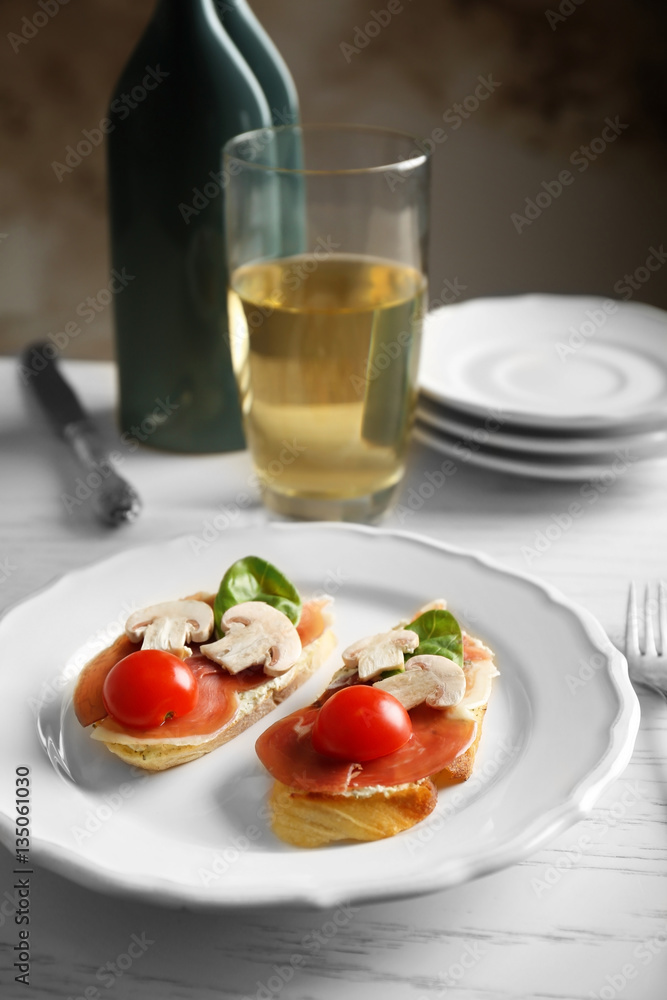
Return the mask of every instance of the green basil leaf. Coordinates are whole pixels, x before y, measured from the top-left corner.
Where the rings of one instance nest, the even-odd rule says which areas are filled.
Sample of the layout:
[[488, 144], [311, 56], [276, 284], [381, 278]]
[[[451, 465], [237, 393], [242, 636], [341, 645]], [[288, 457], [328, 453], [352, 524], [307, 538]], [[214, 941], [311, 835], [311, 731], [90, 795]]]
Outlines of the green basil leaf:
[[405, 627], [410, 630], [416, 632], [420, 640], [419, 646], [414, 652], [405, 654], [406, 661], [411, 657], [417, 655], [438, 655], [447, 657], [460, 666], [463, 666], [463, 645], [460, 625], [450, 612], [443, 610], [432, 610], [421, 615], [413, 622]]
[[294, 625], [298, 623], [301, 613], [301, 598], [293, 584], [284, 577], [276, 567], [259, 557], [250, 556], [239, 560], [228, 569], [223, 578], [213, 606], [217, 636], [222, 637], [221, 620], [223, 615], [229, 608], [247, 601], [262, 601], [276, 608], [287, 616]]

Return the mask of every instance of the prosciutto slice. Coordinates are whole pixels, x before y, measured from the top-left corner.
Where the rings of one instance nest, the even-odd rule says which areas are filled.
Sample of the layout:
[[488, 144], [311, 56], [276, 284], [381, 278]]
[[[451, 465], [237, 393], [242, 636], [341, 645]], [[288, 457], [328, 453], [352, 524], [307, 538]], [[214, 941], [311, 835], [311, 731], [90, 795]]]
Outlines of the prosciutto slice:
[[[140, 644], [131, 642], [124, 634], [89, 662], [84, 668], [77, 682], [73, 700], [76, 717], [83, 727], [96, 724], [107, 731], [166, 742], [170, 739], [213, 734], [233, 718], [238, 707], [238, 693], [264, 684], [270, 680], [261, 667], [251, 667], [233, 676], [199, 652], [197, 644], [192, 643], [193, 655], [184, 661], [192, 669], [198, 684], [197, 704], [191, 712], [178, 718], [171, 718], [159, 726], [144, 730], [127, 727], [107, 715], [102, 696], [103, 685], [107, 675], [117, 662], [140, 648]], [[301, 618], [297, 627], [304, 647], [319, 638], [326, 626], [322, 611], [327, 602], [314, 600], [303, 605]]]
[[477, 726], [474, 721], [450, 717], [447, 712], [422, 704], [410, 711], [413, 734], [404, 746], [390, 754], [362, 763], [337, 761], [318, 753], [312, 746], [311, 733], [319, 708], [309, 708], [293, 713], [269, 727], [257, 740], [256, 753], [273, 778], [289, 787], [313, 793], [336, 794], [351, 790], [416, 782], [435, 774], [447, 766], [474, 742]]

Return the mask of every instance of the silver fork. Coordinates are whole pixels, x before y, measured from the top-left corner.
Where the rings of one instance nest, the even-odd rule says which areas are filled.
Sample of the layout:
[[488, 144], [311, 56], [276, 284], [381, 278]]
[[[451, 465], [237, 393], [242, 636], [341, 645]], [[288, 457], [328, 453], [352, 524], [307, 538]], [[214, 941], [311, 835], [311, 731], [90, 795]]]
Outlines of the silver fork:
[[[631, 680], [656, 689], [667, 696], [667, 588], [664, 582], [660, 580], [656, 598], [651, 598], [651, 591], [649, 585], [645, 586], [643, 615], [644, 621], [644, 636], [641, 645], [639, 635], [639, 615], [635, 585], [633, 581], [629, 587], [626, 623], [625, 650]], [[656, 645], [656, 631], [660, 643]]]

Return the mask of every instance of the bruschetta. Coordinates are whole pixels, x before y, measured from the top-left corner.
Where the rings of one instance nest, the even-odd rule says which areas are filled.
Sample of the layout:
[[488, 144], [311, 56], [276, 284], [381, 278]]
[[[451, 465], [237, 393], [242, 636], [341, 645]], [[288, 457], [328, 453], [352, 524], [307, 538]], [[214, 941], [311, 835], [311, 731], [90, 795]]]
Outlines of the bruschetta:
[[491, 649], [464, 631], [440, 600], [423, 609], [413, 620], [387, 632], [367, 637], [349, 646], [343, 653], [343, 663], [318, 702], [271, 725], [258, 739], [255, 751], [275, 781], [270, 794], [271, 824], [277, 837], [297, 847], [320, 847], [336, 841], [370, 841], [389, 837], [415, 825], [429, 815], [436, 806], [438, 788], [467, 780], [472, 772], [494, 677], [498, 674]]
[[271, 711], [303, 683], [329, 656], [336, 646], [328, 598], [303, 601], [295, 588], [280, 572], [264, 560], [253, 556], [237, 561], [224, 576], [217, 594], [201, 593], [141, 609], [128, 617], [123, 635], [85, 665], [77, 680], [72, 701], [79, 724], [90, 729], [90, 736], [127, 763], [149, 771], [159, 771], [194, 760], [228, 742]]

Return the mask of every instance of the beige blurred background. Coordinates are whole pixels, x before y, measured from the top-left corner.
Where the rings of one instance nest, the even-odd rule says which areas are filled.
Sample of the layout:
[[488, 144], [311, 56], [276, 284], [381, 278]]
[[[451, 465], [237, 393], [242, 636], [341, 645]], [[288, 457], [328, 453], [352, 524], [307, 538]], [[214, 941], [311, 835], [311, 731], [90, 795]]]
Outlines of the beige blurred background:
[[[357, 53], [345, 48], [373, 15], [386, 9], [386, 0], [251, 0], [253, 7], [289, 63], [299, 89], [304, 121], [350, 121], [400, 127], [426, 137], [442, 129], [435, 157], [431, 281], [432, 299], [451, 283], [461, 298], [531, 291], [590, 293], [619, 297], [625, 275], [637, 275], [633, 299], [667, 307], [667, 265], [647, 272], [644, 261], [667, 237], [667, 201], [664, 178], [667, 155], [666, 39], [667, 15], [661, 2], [602, 0], [405, 0], [384, 29]], [[0, 19], [0, 353], [12, 353], [30, 339], [63, 329], [80, 303], [108, 285], [104, 150], [99, 146], [76, 170], [58, 180], [51, 165], [102, 119], [115, 80], [155, 6], [155, 0], [70, 0], [24, 45], [10, 40], [39, 9], [37, 0], [1, 0]], [[73, 357], [112, 357], [112, 314], [106, 308], [67, 349]], [[511, 217], [566, 168], [575, 179], [535, 221], [518, 233]], [[619, 136], [582, 171], [569, 158], [601, 135], [607, 117], [620, 123]], [[490, 74], [494, 91], [454, 130], [455, 109]]]

